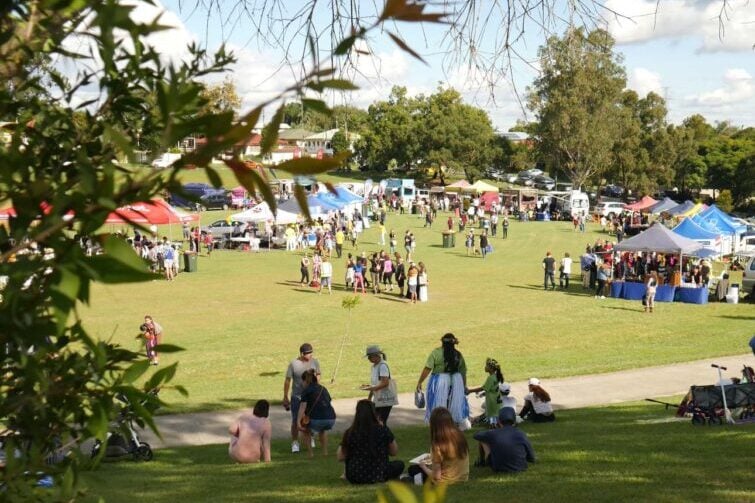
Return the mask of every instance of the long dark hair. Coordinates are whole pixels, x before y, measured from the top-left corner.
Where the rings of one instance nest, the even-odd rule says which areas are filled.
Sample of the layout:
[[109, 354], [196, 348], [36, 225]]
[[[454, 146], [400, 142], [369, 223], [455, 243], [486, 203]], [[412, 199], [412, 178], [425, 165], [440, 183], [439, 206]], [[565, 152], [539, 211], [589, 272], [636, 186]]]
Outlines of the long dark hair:
[[538, 385], [530, 385], [530, 388], [533, 394], [539, 399], [544, 402], [550, 402], [551, 400], [550, 396], [543, 388]]
[[258, 401], [253, 408], [253, 413], [256, 417], [265, 418], [269, 417], [269, 402], [263, 399]]
[[377, 455], [376, 436], [377, 427], [380, 423], [376, 412], [374, 403], [366, 399], [362, 399], [357, 402], [354, 419], [350, 427], [344, 432], [341, 444], [341, 449], [348, 456], [348, 449], [349, 441], [352, 436], [360, 443], [366, 442], [371, 453], [375, 456]]
[[435, 457], [439, 457], [444, 460], [462, 459], [467, 457], [469, 452], [468, 444], [465, 437], [456, 425], [449, 411], [443, 407], [438, 407], [433, 410], [430, 417], [430, 426], [431, 448]]
[[441, 340], [442, 344], [444, 361], [444, 371], [448, 373], [454, 373], [458, 372], [461, 361], [461, 353], [455, 349], [455, 345], [458, 341], [454, 335], [450, 333], [446, 333]]

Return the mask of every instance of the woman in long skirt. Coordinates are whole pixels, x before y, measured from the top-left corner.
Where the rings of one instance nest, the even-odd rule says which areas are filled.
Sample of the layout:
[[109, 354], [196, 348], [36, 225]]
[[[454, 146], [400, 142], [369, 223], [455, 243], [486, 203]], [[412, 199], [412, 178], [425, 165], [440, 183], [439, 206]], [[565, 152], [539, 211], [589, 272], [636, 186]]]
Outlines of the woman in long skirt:
[[463, 356], [455, 347], [458, 343], [458, 339], [451, 333], [447, 333], [441, 338], [442, 346], [433, 350], [428, 357], [417, 384], [417, 390], [421, 392], [423, 381], [430, 376], [427, 388], [425, 422], [428, 423], [433, 409], [440, 407], [446, 407], [450, 412], [455, 422], [461, 430], [470, 429], [469, 412], [469, 406], [466, 396], [466, 366]]

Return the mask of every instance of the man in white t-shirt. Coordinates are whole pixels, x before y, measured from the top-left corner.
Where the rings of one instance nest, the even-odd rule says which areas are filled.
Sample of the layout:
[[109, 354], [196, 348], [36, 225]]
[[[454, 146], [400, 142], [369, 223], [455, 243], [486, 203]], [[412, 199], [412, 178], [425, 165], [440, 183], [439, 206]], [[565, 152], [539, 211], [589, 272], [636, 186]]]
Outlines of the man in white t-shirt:
[[320, 287], [318, 293], [322, 292], [323, 287], [327, 285], [328, 293], [332, 295], [331, 285], [332, 287], [332, 276], [333, 272], [332, 265], [327, 256], [323, 256], [322, 261], [320, 265]]
[[568, 290], [569, 286], [569, 277], [571, 273], [572, 259], [571, 260], [570, 255], [567, 251], [561, 260], [559, 269], [560, 273], [559, 278], [559, 284], [560, 288]]

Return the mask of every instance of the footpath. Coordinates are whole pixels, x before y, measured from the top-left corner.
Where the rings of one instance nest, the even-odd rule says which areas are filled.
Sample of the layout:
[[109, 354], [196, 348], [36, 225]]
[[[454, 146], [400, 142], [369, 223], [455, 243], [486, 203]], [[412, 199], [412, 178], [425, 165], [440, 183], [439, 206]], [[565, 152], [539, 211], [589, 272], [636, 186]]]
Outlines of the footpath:
[[[553, 398], [553, 409], [570, 409], [627, 402], [686, 393], [691, 385], [703, 385], [716, 383], [718, 379], [715, 369], [711, 368], [712, 363], [729, 368], [723, 375], [740, 377], [743, 364], [752, 366], [755, 358], [749, 354], [714, 358], [690, 362], [600, 374], [543, 380], [543, 386]], [[149, 431], [143, 432], [142, 438], [156, 448], [189, 446], [227, 443], [229, 439], [228, 428], [242, 411], [231, 410], [156, 416], [156, 423], [162, 435], [162, 441]], [[423, 424], [425, 411], [415, 408], [413, 393], [404, 393], [399, 396], [400, 405], [393, 408], [389, 420], [391, 428]], [[341, 432], [348, 427], [359, 398], [335, 399], [333, 405], [338, 418], [333, 432]], [[291, 414], [279, 406], [271, 406], [270, 416], [274, 438], [288, 438]], [[509, 383], [513, 386], [510, 394], [516, 398], [520, 407], [527, 392], [527, 381]], [[474, 412], [478, 414], [480, 401], [473, 394], [469, 399]], [[407, 382], [398, 384], [407, 387]]]

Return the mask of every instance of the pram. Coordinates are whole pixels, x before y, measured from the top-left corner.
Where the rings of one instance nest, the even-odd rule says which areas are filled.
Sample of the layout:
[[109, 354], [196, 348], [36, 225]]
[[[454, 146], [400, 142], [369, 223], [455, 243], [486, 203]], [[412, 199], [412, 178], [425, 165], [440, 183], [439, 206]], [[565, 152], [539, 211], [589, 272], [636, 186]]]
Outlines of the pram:
[[[110, 426], [105, 444], [105, 451], [103, 455], [103, 461], [117, 461], [130, 458], [135, 461], [149, 461], [153, 459], [153, 452], [151, 446], [141, 440], [134, 426], [135, 415], [133, 406], [125, 395], [119, 394], [115, 397], [124, 404], [115, 420]], [[157, 396], [157, 389], [149, 392], [147, 398], [139, 404], [149, 407], [152, 411], [156, 410], [155, 401], [151, 399]], [[103, 443], [96, 439], [91, 451], [91, 458], [99, 457]]]
[[[731, 422], [738, 423], [755, 421], [755, 382], [753, 382], [752, 369], [745, 366], [743, 372], [744, 382], [722, 385], [691, 386], [687, 394], [678, 406], [672, 404], [651, 399], [645, 400], [657, 403], [676, 408], [676, 417], [691, 417], [692, 423], [698, 425], [719, 425], [727, 421], [727, 410], [730, 411]], [[721, 391], [725, 389], [725, 395]]]

